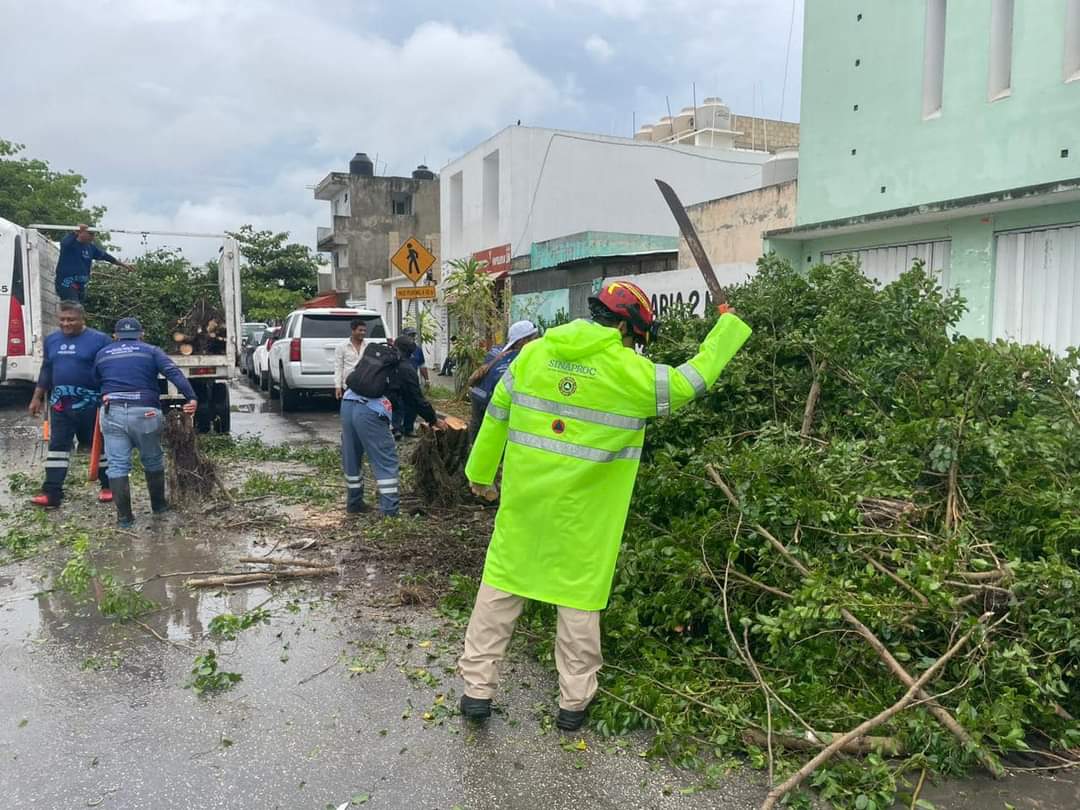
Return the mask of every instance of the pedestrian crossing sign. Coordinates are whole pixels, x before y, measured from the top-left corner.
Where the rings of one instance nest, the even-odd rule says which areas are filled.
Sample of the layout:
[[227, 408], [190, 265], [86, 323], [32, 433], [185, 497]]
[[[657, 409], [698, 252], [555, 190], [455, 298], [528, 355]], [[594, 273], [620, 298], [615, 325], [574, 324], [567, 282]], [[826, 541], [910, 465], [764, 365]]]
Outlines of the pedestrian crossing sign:
[[391, 257], [391, 264], [400, 272], [415, 283], [427, 273], [436, 260], [435, 256], [420, 242], [414, 238], [408, 238]]

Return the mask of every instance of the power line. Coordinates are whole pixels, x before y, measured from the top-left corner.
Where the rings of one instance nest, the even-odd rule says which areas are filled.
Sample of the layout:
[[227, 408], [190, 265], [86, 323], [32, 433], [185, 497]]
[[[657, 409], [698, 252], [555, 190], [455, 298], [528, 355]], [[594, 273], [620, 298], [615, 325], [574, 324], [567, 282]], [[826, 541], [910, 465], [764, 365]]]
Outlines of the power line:
[[789, 26], [789, 30], [785, 60], [785, 68], [783, 80], [779, 120], [783, 121], [786, 91], [791, 50], [792, 39], [796, 10], [796, 4], [797, 0], [792, 0], [792, 6]]

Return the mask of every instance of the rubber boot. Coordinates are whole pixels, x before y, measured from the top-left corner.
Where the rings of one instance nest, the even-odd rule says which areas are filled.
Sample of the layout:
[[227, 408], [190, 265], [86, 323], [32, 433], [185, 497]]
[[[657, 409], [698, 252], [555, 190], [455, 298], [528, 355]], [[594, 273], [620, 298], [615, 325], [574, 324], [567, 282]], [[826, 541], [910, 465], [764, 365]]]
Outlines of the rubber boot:
[[131, 528], [134, 524], [134, 517], [132, 512], [130, 482], [128, 475], [123, 477], [110, 479], [110, 486], [117, 509], [117, 525], [121, 528]]
[[165, 491], [165, 472], [163, 471], [147, 471], [145, 474], [149, 492], [152, 510], [154, 514], [161, 514], [169, 511], [169, 506], [166, 500]]

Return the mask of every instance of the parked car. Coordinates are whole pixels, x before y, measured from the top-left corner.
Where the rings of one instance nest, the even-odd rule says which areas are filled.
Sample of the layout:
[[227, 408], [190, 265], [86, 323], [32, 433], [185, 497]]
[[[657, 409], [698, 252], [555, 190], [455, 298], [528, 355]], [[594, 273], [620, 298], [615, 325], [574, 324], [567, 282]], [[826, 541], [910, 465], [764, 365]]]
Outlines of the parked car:
[[254, 382], [255, 376], [253, 360], [253, 355], [256, 348], [263, 343], [268, 333], [269, 329], [264, 329], [256, 332], [244, 339], [240, 355], [240, 369], [242, 374], [246, 375]]
[[269, 350], [273, 343], [280, 333], [281, 327], [271, 327], [264, 332], [262, 341], [252, 350], [252, 382], [264, 391], [269, 391]]
[[351, 337], [350, 322], [357, 317], [368, 322], [367, 340], [374, 342], [386, 342], [386, 331], [382, 318], [375, 310], [352, 308], [313, 308], [294, 311], [286, 319], [280, 336], [269, 349], [270, 397], [280, 396], [282, 411], [292, 411], [298, 407], [301, 394], [333, 391], [334, 385], [333, 373], [334, 353], [337, 346]]
[[255, 339], [270, 326], [268, 324], [261, 322], [246, 322], [242, 323], [241, 340], [237, 357], [237, 365], [240, 369], [242, 373], [246, 373], [243, 357], [246, 350], [249, 346], [253, 347], [258, 344], [259, 340]]

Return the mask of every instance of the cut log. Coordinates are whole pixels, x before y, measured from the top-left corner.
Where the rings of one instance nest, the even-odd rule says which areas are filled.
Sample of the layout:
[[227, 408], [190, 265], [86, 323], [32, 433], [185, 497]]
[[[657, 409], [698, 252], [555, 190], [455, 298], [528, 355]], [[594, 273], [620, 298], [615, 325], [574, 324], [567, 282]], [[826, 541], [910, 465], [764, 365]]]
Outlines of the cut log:
[[463, 469], [470, 449], [468, 430], [465, 422], [455, 417], [446, 417], [447, 429], [426, 429], [421, 432], [420, 440], [412, 456], [412, 462], [416, 472], [415, 481], [415, 493], [427, 503], [443, 506], [451, 506], [457, 504], [466, 496], [468, 489]]
[[[223, 354], [227, 349], [225, 319], [221, 307], [204, 298], [197, 300], [189, 312], [176, 320], [174, 327], [173, 338], [176, 344], [175, 350], [183, 354]], [[188, 350], [183, 349], [185, 345], [190, 346]]]

